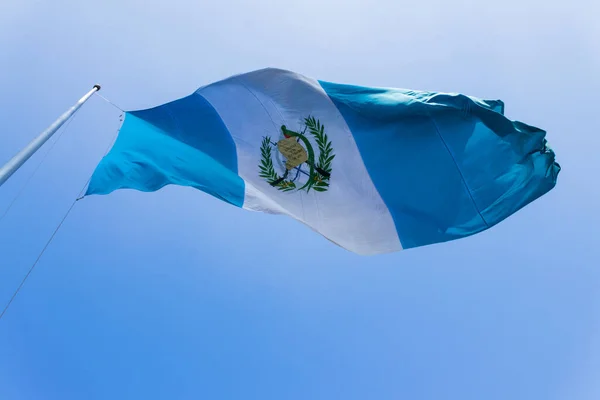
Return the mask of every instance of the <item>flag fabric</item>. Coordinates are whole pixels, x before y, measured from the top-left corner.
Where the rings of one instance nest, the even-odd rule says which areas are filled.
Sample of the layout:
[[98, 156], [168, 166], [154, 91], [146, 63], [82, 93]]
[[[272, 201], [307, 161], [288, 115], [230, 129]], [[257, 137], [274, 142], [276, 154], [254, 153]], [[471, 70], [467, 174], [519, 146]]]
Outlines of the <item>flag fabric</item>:
[[504, 117], [504, 103], [498, 100], [484, 100], [460, 94], [355, 86], [314, 80], [293, 72], [269, 68], [235, 76], [203, 87], [187, 97], [149, 109], [127, 112], [115, 144], [98, 165], [85, 195], [106, 194], [118, 189], [155, 191], [169, 184], [191, 186], [238, 207], [261, 212], [286, 215], [300, 221], [339, 246], [356, 253], [365, 255], [392, 252], [466, 237], [488, 229], [551, 190], [555, 185], [560, 169], [541, 129]]

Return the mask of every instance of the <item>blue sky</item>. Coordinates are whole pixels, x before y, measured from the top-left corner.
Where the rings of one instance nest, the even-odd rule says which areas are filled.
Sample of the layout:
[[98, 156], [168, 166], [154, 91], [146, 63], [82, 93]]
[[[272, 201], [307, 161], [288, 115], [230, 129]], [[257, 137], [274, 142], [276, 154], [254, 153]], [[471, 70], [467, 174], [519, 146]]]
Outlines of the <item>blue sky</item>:
[[[478, 2], [316, 1], [270, 2], [173, 0], [163, 3], [134, 0], [92, 2], [24, 0], [3, 0], [0, 5], [0, 161], [7, 160], [97, 82], [103, 85], [102, 93], [127, 110], [149, 107], [189, 94], [202, 85], [238, 73], [269, 66], [290, 69], [325, 81], [453, 92], [505, 100], [507, 116], [544, 128], [563, 168], [556, 189], [499, 225], [468, 239], [368, 259], [341, 250], [293, 220], [239, 210], [190, 188], [168, 187], [154, 194], [124, 191], [80, 201], [0, 324], [0, 398], [5, 399], [399, 399], [498, 399], [591, 400], [600, 398], [600, 208], [597, 94], [600, 90], [600, 28], [596, 21], [600, 6], [591, 0], [556, 3], [537, 1]], [[119, 112], [96, 96], [83, 107], [9, 213], [0, 222], [0, 303], [7, 301], [104, 152], [119, 125]], [[49, 147], [45, 148], [0, 190], [0, 214], [5, 209]]]

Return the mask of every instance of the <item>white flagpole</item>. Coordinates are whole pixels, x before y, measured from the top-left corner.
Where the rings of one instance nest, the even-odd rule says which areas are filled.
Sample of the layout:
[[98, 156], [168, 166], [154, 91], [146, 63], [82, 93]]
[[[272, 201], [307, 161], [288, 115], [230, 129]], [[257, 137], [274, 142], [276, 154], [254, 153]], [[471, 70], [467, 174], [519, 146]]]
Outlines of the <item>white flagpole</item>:
[[86, 94], [73, 106], [63, 114], [51, 125], [34, 139], [25, 147], [3, 166], [0, 169], [0, 186], [3, 184], [50, 138], [95, 92], [100, 90], [100, 85], [94, 85], [94, 87]]

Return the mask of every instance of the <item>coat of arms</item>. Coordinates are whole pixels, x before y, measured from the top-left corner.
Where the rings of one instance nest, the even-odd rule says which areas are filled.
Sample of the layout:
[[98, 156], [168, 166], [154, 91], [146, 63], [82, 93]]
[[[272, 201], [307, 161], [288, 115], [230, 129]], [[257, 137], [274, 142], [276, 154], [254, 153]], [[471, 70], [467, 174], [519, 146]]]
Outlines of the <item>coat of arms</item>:
[[[324, 192], [328, 190], [332, 169], [332, 162], [335, 156], [332, 145], [325, 132], [324, 126], [315, 117], [309, 117], [304, 119], [304, 126], [302, 131], [298, 132], [287, 129], [285, 125], [281, 127], [281, 134], [277, 143], [273, 142], [269, 136], [264, 137], [261, 146], [261, 160], [259, 166], [259, 176], [264, 179], [273, 187], [286, 192], [304, 190], [308, 192], [312, 189], [318, 192]], [[279, 171], [276, 171], [273, 159], [273, 148], [276, 152], [275, 156], [277, 166]], [[318, 150], [316, 155], [311, 140], [312, 137]]]

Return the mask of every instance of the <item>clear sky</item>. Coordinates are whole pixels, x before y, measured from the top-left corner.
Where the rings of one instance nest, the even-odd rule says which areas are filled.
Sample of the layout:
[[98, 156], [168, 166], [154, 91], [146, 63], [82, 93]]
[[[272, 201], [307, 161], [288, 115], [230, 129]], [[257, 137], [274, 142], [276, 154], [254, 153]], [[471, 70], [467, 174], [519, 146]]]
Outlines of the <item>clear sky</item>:
[[[237, 73], [270, 66], [289, 69], [318, 79], [353, 84], [454, 92], [505, 100], [507, 116], [545, 129], [562, 169], [556, 189], [491, 230], [463, 240], [383, 256], [360, 257], [344, 251], [293, 220], [239, 210], [190, 188], [168, 187], [153, 194], [124, 191], [80, 201], [0, 324], [0, 399], [224, 399], [597, 400], [600, 396], [600, 223], [598, 96], [600, 92], [600, 5], [595, 0], [559, 2], [510, 0], [499, 2], [430, 0], [426, 1], [289, 1], [117, 0], [88, 1], [1, 0], [0, 9], [0, 162], [7, 160], [96, 83], [104, 85], [101, 93], [126, 109], [146, 108], [184, 96], [203, 85]], [[101, 157], [119, 126], [119, 112], [96, 96], [83, 107], [7, 216], [0, 221], [0, 306], [5, 304]], [[47, 150], [48, 145], [0, 190], [0, 216]]]

